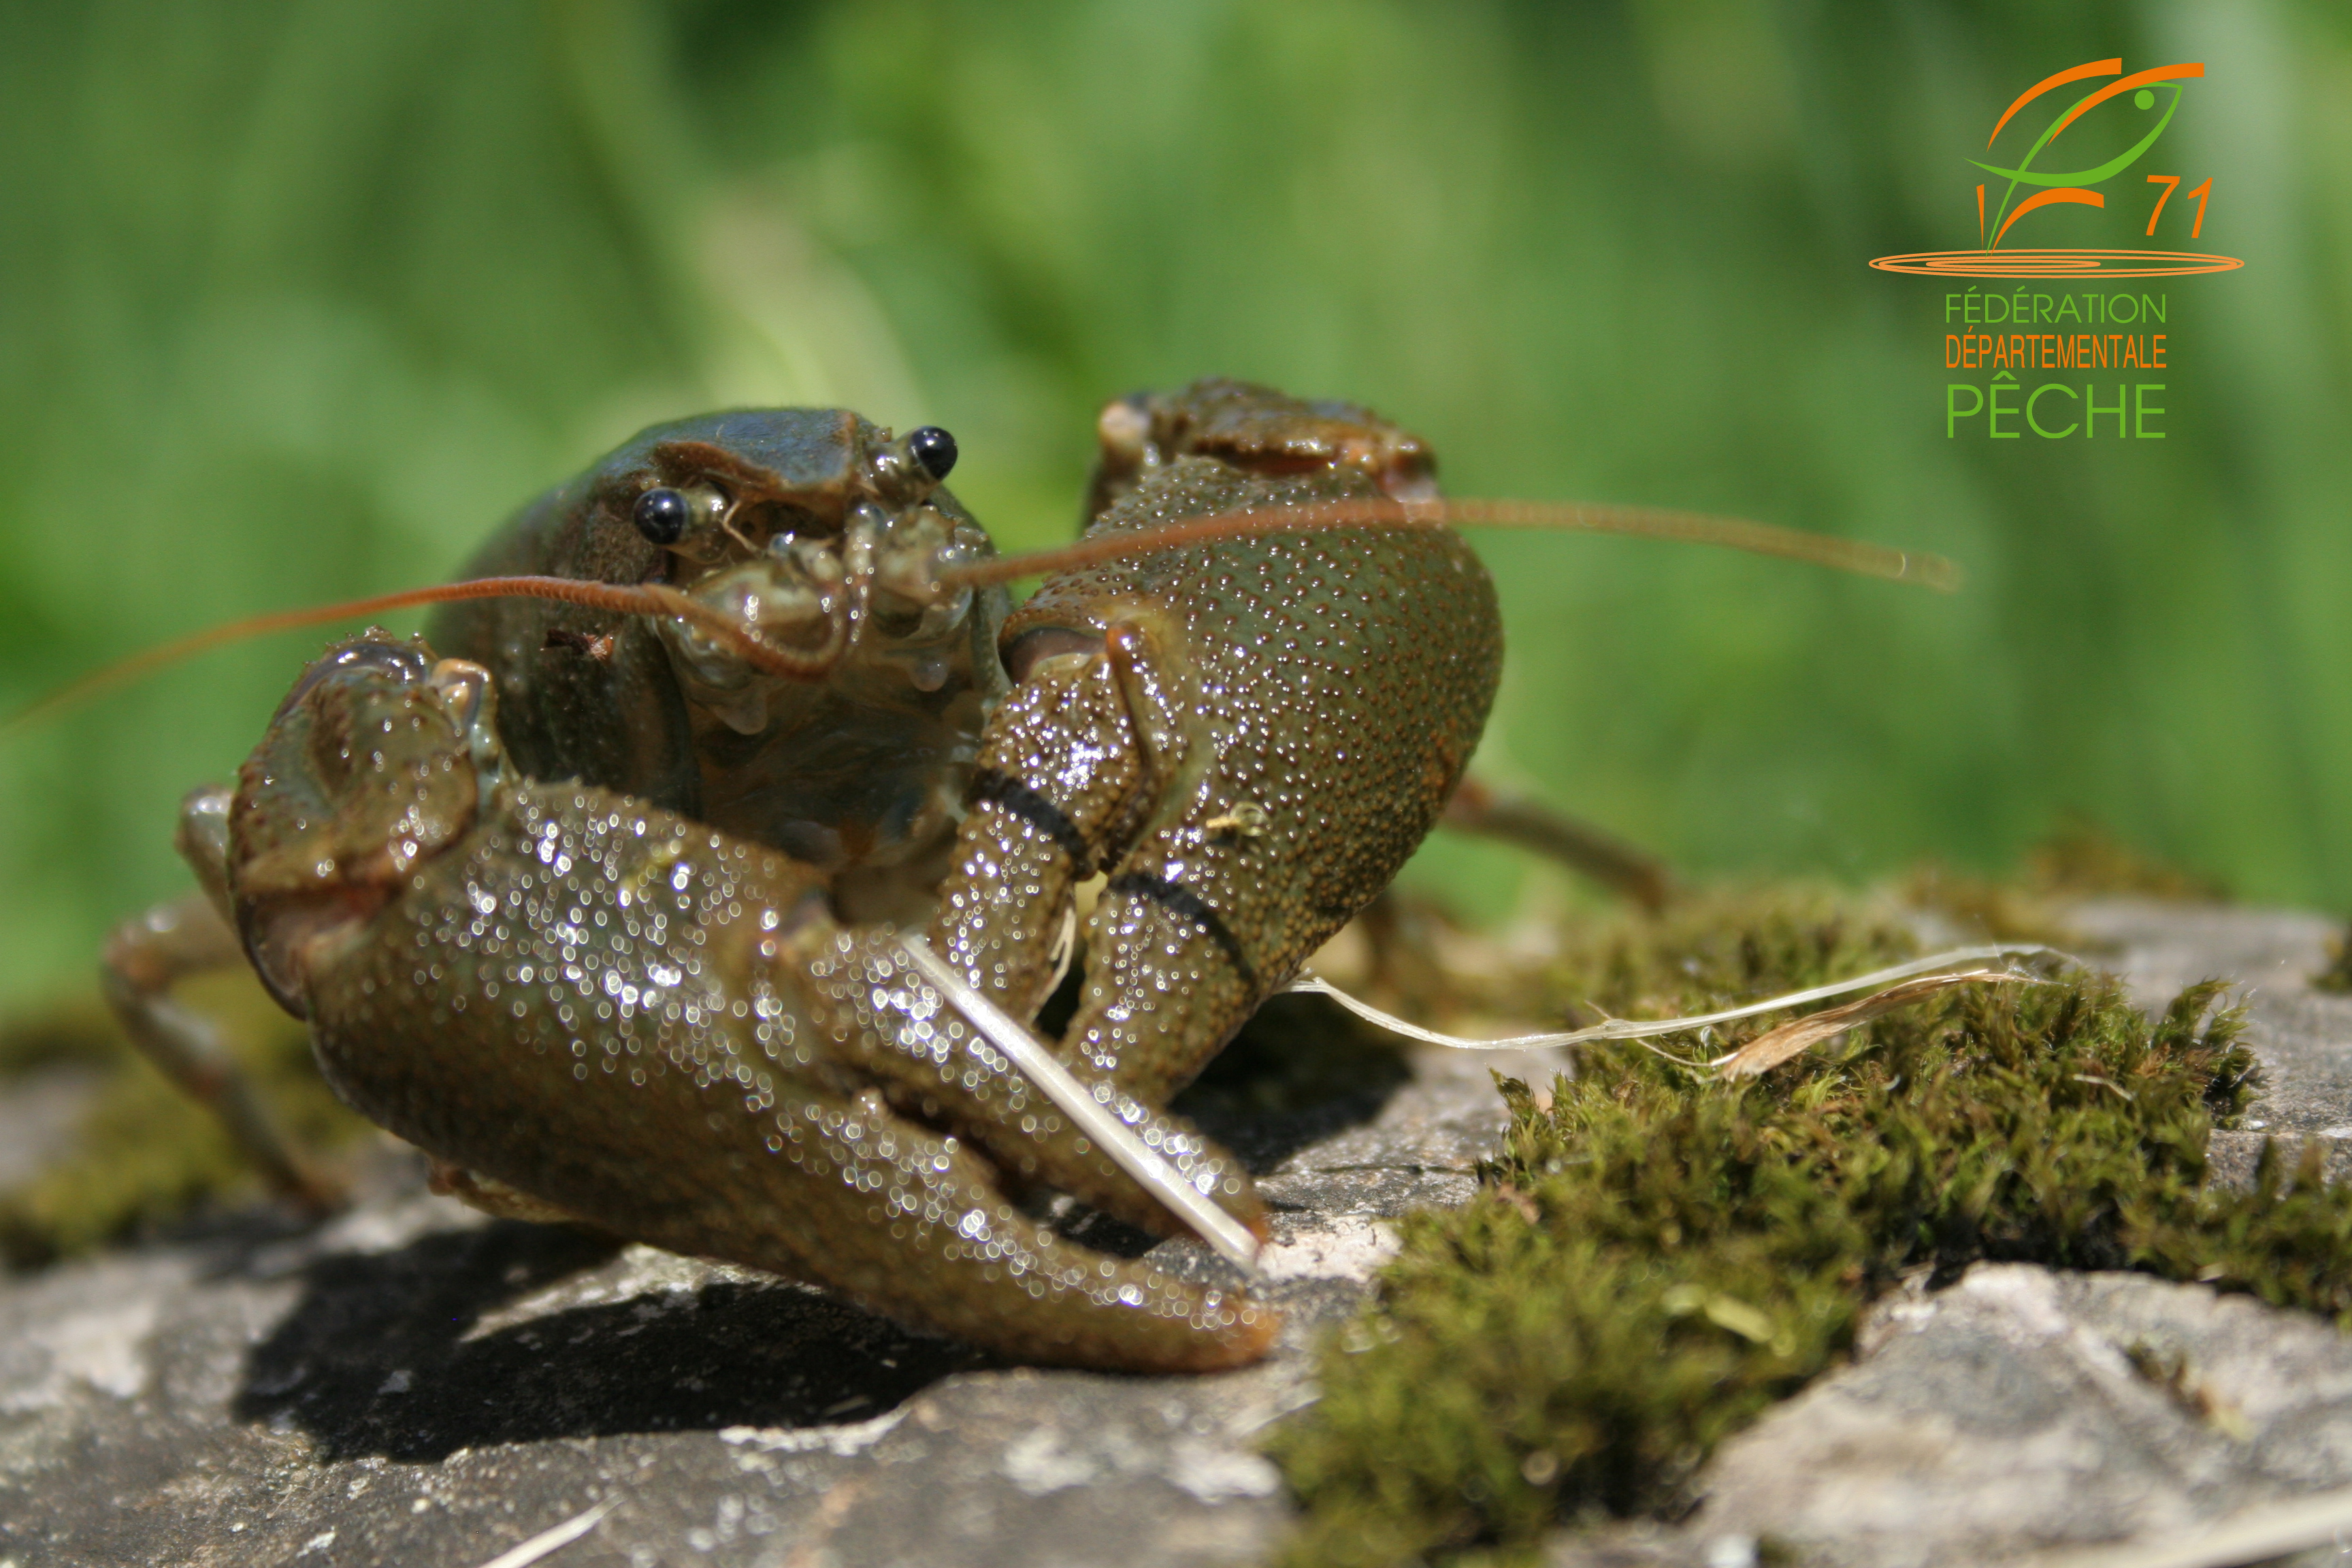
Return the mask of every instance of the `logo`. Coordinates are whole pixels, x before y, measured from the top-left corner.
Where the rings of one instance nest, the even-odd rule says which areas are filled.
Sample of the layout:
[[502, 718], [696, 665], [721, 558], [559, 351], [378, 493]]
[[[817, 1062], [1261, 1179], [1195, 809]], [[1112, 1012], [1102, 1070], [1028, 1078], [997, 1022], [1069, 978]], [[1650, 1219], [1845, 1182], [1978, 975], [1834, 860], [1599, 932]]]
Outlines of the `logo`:
[[[2194, 250], [2156, 248], [2159, 237], [2177, 244], [2200, 240], [2215, 184], [2209, 174], [2191, 186], [2158, 152], [2190, 83], [2205, 78], [2203, 63], [2166, 64], [2127, 74], [2119, 57], [2079, 64], [2034, 83], [1999, 113], [1981, 148], [1970, 149], [1978, 247], [1876, 258], [1873, 268], [1950, 279], [1943, 302], [1944, 422], [1948, 437], [2161, 440], [2179, 365], [2167, 294], [2105, 284], [2240, 269], [2239, 258]], [[2067, 246], [2033, 244], [2043, 237], [2148, 241], [2146, 245]], [[1958, 283], [1970, 279], [2036, 279], [2010, 286]], [[1953, 372], [1976, 373], [1981, 380], [1950, 380]]]
[[[2211, 177], [2183, 192], [2184, 174], [2148, 172], [2137, 182], [2127, 176], [2157, 148], [2179, 110], [2186, 83], [2205, 77], [2202, 63], [2164, 65], [2124, 75], [2121, 58], [2083, 63], [2051, 76], [2023, 91], [1996, 120], [1979, 157], [1966, 162], [1992, 179], [1975, 184], [1978, 248], [1874, 258], [1869, 266], [1881, 270], [1943, 277], [2105, 279], [2179, 276], [2235, 269], [2244, 265], [2238, 258], [2156, 247], [2036, 247], [2026, 242], [2051, 224], [2035, 216], [2069, 205], [2113, 209], [2123, 223], [2137, 228], [2144, 197], [2147, 224], [2136, 237], [2150, 239], [2185, 230], [2188, 242], [2200, 238], [2213, 184]], [[2046, 116], [2044, 127], [2026, 143], [2034, 117], [2020, 113], [2060, 88], [2115, 77]], [[2041, 166], [2065, 156], [2055, 145], [2079, 125], [2065, 152], [2088, 144], [2099, 147], [2128, 140], [2128, 144], [2095, 163], [2057, 172]], [[2001, 155], [1995, 148], [2015, 123], [2006, 146], [2024, 150]]]

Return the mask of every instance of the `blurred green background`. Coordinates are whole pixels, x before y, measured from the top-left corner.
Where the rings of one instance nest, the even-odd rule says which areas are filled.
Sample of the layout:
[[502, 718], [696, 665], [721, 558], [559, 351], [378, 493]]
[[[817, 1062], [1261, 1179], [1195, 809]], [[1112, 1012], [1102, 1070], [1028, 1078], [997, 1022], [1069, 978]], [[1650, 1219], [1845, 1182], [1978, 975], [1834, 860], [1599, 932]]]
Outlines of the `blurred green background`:
[[[1874, 874], [1925, 858], [2001, 867], [2069, 809], [2259, 900], [2352, 904], [2352, 532], [2345, 528], [2352, 23], [2336, 5], [1671, 4], [885, 0], [842, 4], [35, 0], [0, 9], [0, 702], [10, 710], [104, 659], [227, 616], [444, 579], [507, 510], [646, 422], [729, 403], [845, 403], [889, 424], [943, 423], [963, 444], [956, 488], [1013, 547], [1066, 534], [1103, 398], [1215, 372], [1370, 402], [1434, 441], [1455, 493], [1602, 500], [1710, 510], [1946, 552], [1972, 574], [1956, 598], [1682, 547], [1576, 537], [1481, 536], [1503, 588], [1511, 663], [1480, 764], [1701, 871]], [[2215, 187], [2200, 246], [2251, 258], [2244, 272], [2173, 282], [2165, 442], [1946, 440], [1940, 284], [1866, 270], [1867, 257], [1972, 241], [1971, 150], [2008, 99], [2053, 69], [2119, 52], [2129, 68], [2206, 60], [2161, 157]], [[0, 1002], [81, 984], [108, 922], [186, 884], [167, 847], [178, 794], [231, 771], [321, 633], [218, 653], [35, 730], [0, 736]], [[1510, 907], [1515, 861], [1441, 843], [1416, 868], [1474, 915]]]

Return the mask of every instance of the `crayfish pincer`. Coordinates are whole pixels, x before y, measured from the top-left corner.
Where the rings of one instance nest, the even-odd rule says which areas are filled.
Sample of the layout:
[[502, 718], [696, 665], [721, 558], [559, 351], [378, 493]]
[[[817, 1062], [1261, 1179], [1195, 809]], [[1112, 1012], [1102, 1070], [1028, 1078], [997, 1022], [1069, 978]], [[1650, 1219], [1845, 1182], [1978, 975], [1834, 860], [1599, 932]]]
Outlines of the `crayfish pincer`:
[[[1162, 1213], [928, 985], [887, 931], [836, 926], [818, 875], [774, 851], [597, 786], [538, 784], [511, 769], [495, 727], [496, 693], [481, 668], [379, 637], [343, 645], [310, 672], [243, 773], [227, 813], [228, 880], [236, 920], [270, 990], [310, 1023], [318, 1060], [337, 1093], [362, 1113], [455, 1167], [468, 1196], [542, 1218], [572, 1215], [656, 1245], [793, 1274], [1013, 1356], [1079, 1364], [1202, 1371], [1255, 1360], [1277, 1327], [1270, 1310], [1063, 1240], [1010, 1201], [1008, 1182], [1045, 1183], [1162, 1231]], [[1181, 1122], [1119, 1095], [1114, 1107], [1180, 1173], [1262, 1235], [1260, 1210], [1239, 1167]]]
[[1107, 878], [1083, 936], [1084, 991], [1063, 1047], [1155, 1104], [1189, 1084], [1271, 993], [1287, 984], [1308, 956], [1384, 889], [1446, 807], [1481, 732], [1498, 682], [1503, 641], [1492, 581], [1466, 542], [1444, 528], [1396, 527], [1280, 532], [1213, 542], [1180, 543], [1184, 519], [1433, 499], [1433, 462], [1423, 443], [1352, 404], [1303, 404], [1234, 382], [1205, 382], [1169, 397], [1138, 396], [1105, 409], [1088, 542], [1164, 545], [1051, 576], [1005, 623], [1001, 642], [1014, 686], [984, 732], [957, 858], [932, 925], [935, 945], [1018, 1016], [1034, 1016], [1057, 981], [1050, 941], [1080, 879]]

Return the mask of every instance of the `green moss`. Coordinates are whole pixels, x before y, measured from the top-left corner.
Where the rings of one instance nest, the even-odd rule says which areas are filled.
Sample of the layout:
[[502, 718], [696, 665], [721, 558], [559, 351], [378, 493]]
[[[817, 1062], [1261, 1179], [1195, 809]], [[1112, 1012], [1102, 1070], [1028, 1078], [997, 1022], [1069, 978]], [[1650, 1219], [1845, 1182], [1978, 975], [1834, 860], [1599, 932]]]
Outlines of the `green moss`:
[[1678, 900], [1660, 918], [1631, 917], [1564, 926], [1557, 956], [1539, 973], [1540, 994], [1517, 999], [1531, 1016], [1667, 1016], [1752, 1000], [1760, 994], [1811, 986], [1916, 956], [1916, 939], [1900, 905], [1821, 887], [1785, 883], [1753, 889], [1728, 887], [1698, 891]]
[[[2207, 1190], [2207, 1133], [2242, 1109], [2255, 1080], [2235, 1013], [2212, 1011], [2220, 985], [2194, 986], [2152, 1024], [2106, 979], [2074, 973], [2057, 984], [1971, 989], [1927, 1003], [1745, 1086], [1717, 1085], [1638, 1047], [1594, 1056], [1544, 1094], [1506, 1081], [1512, 1124], [1477, 1197], [1463, 1210], [1412, 1216], [1376, 1300], [1333, 1335], [1321, 1354], [1322, 1399], [1271, 1444], [1308, 1518], [1287, 1559], [1297, 1563], [1405, 1563], [1448, 1553], [1529, 1552], [1546, 1530], [1585, 1515], [1675, 1512], [1695, 1469], [1718, 1442], [1839, 1358], [1871, 1298], [1906, 1270], [2000, 1258], [2203, 1279], [2282, 1303], [2352, 1318], [2352, 1192], [2325, 1186], [2314, 1154], [2291, 1176], [2268, 1151], [2254, 1192]], [[1883, 961], [1908, 943], [1899, 928], [1822, 903], [1762, 900], [1667, 927], [1605, 931], [1574, 944], [1559, 970], [1610, 1011], [1696, 1006], [1733, 993], [1767, 994]], [[1713, 1054], [1687, 1039], [1668, 1043], [1685, 1055]]]
[[2126, 897], [2170, 901], [2221, 901], [2230, 895], [2221, 882], [2168, 863], [2126, 844], [2085, 816], [2072, 813], [2063, 816], [2054, 830], [2028, 852], [2017, 875], [2006, 878], [1976, 877], [1933, 861], [1917, 867], [1906, 880], [1904, 890], [1908, 902], [1948, 917], [1962, 929], [2000, 940], [2032, 941], [2081, 951], [2084, 943], [2066, 921], [2066, 905], [2088, 898]]
[[2325, 967], [2310, 976], [2309, 983], [2315, 989], [2339, 994], [2352, 992], [2352, 927], [2328, 939], [2326, 944], [2328, 962]]
[[[43, 1263], [183, 1218], [202, 1207], [241, 1201], [258, 1190], [255, 1175], [212, 1118], [139, 1057], [94, 996], [63, 1005], [0, 1033], [0, 1077], [59, 1065], [83, 1065], [100, 1073], [71, 1147], [29, 1182], [0, 1193], [0, 1256], [19, 1268]], [[349, 1143], [367, 1125], [335, 1101], [311, 1062], [306, 1030], [272, 1004], [249, 974], [241, 971], [205, 977], [182, 986], [183, 1000], [221, 1021], [241, 1062], [294, 1137], [305, 1148], [326, 1151]]]
[[2217, 879], [2174, 864], [2125, 842], [2092, 818], [2076, 811], [2063, 814], [2053, 832], [2026, 855], [2022, 879], [2031, 889], [2045, 895], [2078, 897], [2130, 896], [2173, 901], [2222, 902], [2231, 896], [2228, 885]]
[[0, 1022], [0, 1079], [45, 1068], [72, 1065], [110, 1067], [120, 1063], [129, 1047], [94, 989]]
[[[1495, 933], [1465, 930], [1439, 905], [1392, 891], [1379, 910], [1388, 929], [1370, 954], [1370, 973], [1340, 973], [1340, 983], [1376, 1004], [1434, 1026], [1462, 1033], [1530, 1032], [1565, 1019], [1591, 1024], [1602, 1016], [1654, 1017], [1702, 1009], [1709, 1002], [1748, 1001], [1791, 974], [1809, 984], [1895, 962], [1916, 951], [1906, 903], [1896, 896], [1868, 897], [1800, 881], [1749, 888], [1729, 885], [1686, 889], [1659, 916], [1562, 919], [1532, 944], [1525, 929]], [[1550, 957], [1538, 961], [1528, 955], [1529, 947], [1549, 947]]]

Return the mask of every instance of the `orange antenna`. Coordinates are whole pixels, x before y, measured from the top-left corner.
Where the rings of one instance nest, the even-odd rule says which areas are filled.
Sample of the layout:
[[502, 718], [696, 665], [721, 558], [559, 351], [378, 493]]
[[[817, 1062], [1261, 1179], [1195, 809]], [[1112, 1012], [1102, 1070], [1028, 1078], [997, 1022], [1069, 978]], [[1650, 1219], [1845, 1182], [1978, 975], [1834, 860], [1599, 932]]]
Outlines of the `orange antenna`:
[[1570, 530], [1713, 544], [1948, 592], [1960, 585], [1961, 570], [1946, 557], [1728, 518], [1670, 510], [1606, 505], [1491, 500], [1402, 501], [1380, 497], [1264, 508], [1182, 521], [1163, 527], [1087, 538], [1069, 545], [952, 566], [940, 574], [943, 585], [979, 586], [1103, 563], [1170, 548], [1271, 534], [1357, 528], [1475, 526]]
[[631, 615], [678, 616], [710, 633], [765, 674], [806, 680], [825, 675], [841, 654], [837, 647], [813, 656], [798, 655], [762, 641], [723, 615], [662, 584], [615, 584], [550, 576], [520, 575], [479, 579], [404, 591], [325, 605], [262, 614], [217, 626], [122, 658], [83, 676], [0, 724], [0, 732], [16, 730], [178, 661], [227, 644], [280, 631], [362, 618], [394, 610], [479, 598], [532, 597]]

